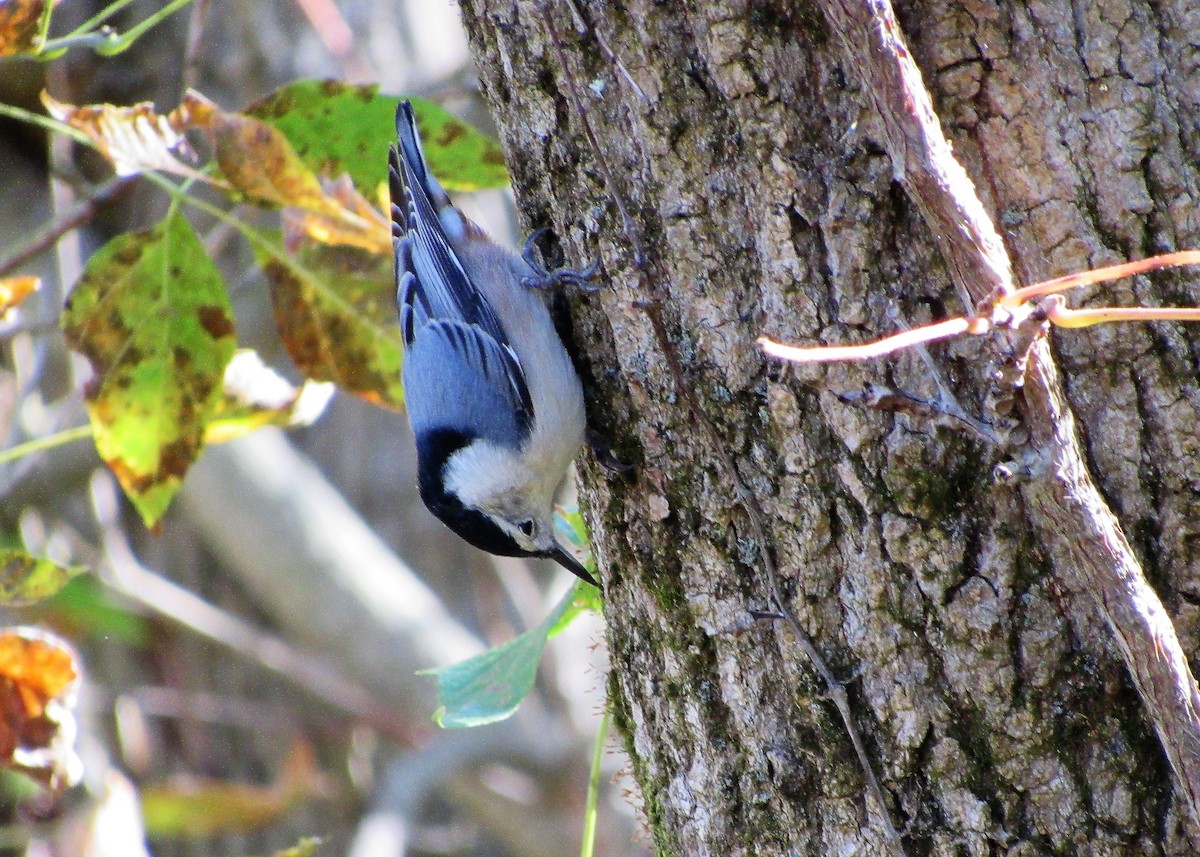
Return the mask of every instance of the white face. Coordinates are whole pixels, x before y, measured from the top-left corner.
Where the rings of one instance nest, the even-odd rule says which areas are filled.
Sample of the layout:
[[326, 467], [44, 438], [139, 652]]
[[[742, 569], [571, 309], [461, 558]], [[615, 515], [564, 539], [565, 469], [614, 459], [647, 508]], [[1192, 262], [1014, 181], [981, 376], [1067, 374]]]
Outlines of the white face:
[[445, 470], [446, 489], [457, 495], [462, 504], [488, 515], [521, 549], [534, 553], [542, 553], [555, 548], [552, 514], [553, 492], [557, 484], [549, 484], [513, 450], [478, 441], [451, 456]]

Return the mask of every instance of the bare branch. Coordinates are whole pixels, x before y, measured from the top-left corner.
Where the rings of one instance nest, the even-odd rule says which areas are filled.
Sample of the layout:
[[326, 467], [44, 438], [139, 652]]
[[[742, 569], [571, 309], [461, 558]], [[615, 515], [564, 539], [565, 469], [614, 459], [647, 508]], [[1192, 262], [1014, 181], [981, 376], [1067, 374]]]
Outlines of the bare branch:
[[[1024, 379], [1025, 418], [1032, 431], [1035, 456], [1049, 456], [1049, 465], [1025, 488], [1044, 542], [1065, 561], [1057, 564], [1070, 586], [1089, 592], [1107, 619], [1177, 778], [1194, 825], [1200, 823], [1200, 695], [1172, 623], [1085, 466], [1070, 410], [1043, 335], [1034, 336]], [[1010, 265], [1001, 241], [944, 136], [920, 74], [907, 49], [889, 0], [821, 0], [821, 7], [841, 42], [849, 67], [858, 70], [864, 90], [873, 100], [887, 133], [885, 143], [897, 175], [916, 202], [948, 262], [960, 291], [999, 305], [1026, 306], [1032, 297], [1111, 277], [1141, 272], [1138, 263], [1044, 283], [1013, 294]], [[1029, 315], [1014, 333], [1017, 338], [1038, 319]]]
[[1200, 694], [1169, 615], [1149, 583], [1118, 522], [1090, 477], [1078, 444], [1075, 425], [1044, 340], [1034, 344], [1025, 384], [1026, 423], [1032, 430], [1035, 449], [1050, 456], [1039, 477], [1024, 483], [1023, 494], [1031, 504], [1034, 520], [1066, 576], [1068, 585], [1092, 595], [1111, 629], [1169, 761], [1193, 822], [1200, 822]]
[[943, 132], [921, 74], [909, 52], [889, 0], [820, 0], [819, 5], [841, 44], [847, 68], [857, 73], [863, 91], [871, 98], [884, 126], [886, 139], [882, 141], [891, 158], [895, 175], [920, 209], [949, 267], [965, 307], [971, 307], [985, 295], [1012, 291], [1012, 267], [999, 235], [976, 193], [974, 185], [956, 158]]

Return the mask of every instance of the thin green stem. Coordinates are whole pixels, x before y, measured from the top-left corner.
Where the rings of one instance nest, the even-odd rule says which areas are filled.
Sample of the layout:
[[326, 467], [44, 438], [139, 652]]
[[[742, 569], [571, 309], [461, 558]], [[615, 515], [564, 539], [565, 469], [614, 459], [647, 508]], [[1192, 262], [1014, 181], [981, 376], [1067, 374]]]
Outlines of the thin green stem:
[[113, 43], [117, 37], [115, 33], [107, 28], [74, 36], [61, 37], [47, 40], [35, 58], [42, 62], [48, 62], [61, 58], [70, 48], [79, 47], [91, 48], [99, 54], [103, 45]]
[[93, 433], [92, 427], [90, 423], [61, 431], [41, 438], [37, 438], [12, 447], [6, 450], [0, 451], [0, 465], [6, 464], [30, 454], [64, 445], [71, 442], [91, 437]]
[[69, 33], [65, 38], [77, 37], [89, 32], [132, 3], [135, 0], [116, 0]]
[[595, 845], [595, 835], [598, 811], [598, 803], [600, 772], [604, 748], [610, 725], [611, 717], [611, 710], [606, 706], [600, 722], [594, 747], [585, 810], [583, 838], [581, 848], [581, 857], [592, 857]]
[[127, 49], [143, 34], [179, 10], [190, 4], [193, 0], [173, 0], [170, 3], [127, 31], [112, 42], [110, 46], [102, 45], [96, 48], [96, 53], [102, 56], [112, 56], [120, 53]]
[[0, 103], [0, 114], [21, 121], [35, 125], [53, 133], [61, 133], [67, 135], [77, 142], [95, 148], [95, 143], [82, 132], [65, 123], [59, 121], [51, 117], [29, 111], [13, 105]]
[[187, 191], [156, 172], [147, 172], [140, 174], [146, 179], [159, 187], [171, 196], [173, 200], [178, 200], [231, 226], [253, 244], [257, 245], [274, 258], [284, 262], [288, 261], [287, 255], [278, 244], [267, 237], [259, 230], [219, 207], [191, 195]]
[[149, 30], [171, 15], [190, 4], [193, 0], [172, 0], [164, 7], [123, 33], [119, 33], [101, 24], [131, 4], [134, 0], [116, 0], [87, 21], [65, 36], [48, 40], [44, 31], [42, 46], [37, 56], [38, 60], [49, 61], [62, 56], [71, 47], [91, 47], [99, 56], [113, 56], [127, 49]]
[[54, 2], [46, 2], [42, 14], [39, 21], [39, 28], [37, 37], [35, 43], [39, 48], [44, 45], [48, 37], [51, 18], [54, 6]]

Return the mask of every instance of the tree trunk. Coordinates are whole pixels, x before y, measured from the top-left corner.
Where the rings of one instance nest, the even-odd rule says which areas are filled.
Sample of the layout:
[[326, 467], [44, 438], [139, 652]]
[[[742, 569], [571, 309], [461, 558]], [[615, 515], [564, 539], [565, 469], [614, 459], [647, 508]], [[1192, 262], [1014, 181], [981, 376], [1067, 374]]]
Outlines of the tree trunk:
[[[530, 0], [463, 0], [464, 15], [528, 226], [552, 225], [568, 262], [602, 261], [602, 292], [570, 300], [592, 423], [636, 469], [623, 479], [584, 459], [581, 491], [603, 580], [611, 657], [610, 698], [661, 854], [1196, 854], [1194, 683], [1180, 654], [1196, 651], [1200, 619], [1200, 329], [1159, 323], [1055, 331], [1032, 348], [1025, 388], [1002, 386], [1024, 368], [1008, 359], [1020, 336], [970, 337], [869, 362], [788, 369], [757, 351], [757, 336], [804, 344], [859, 342], [963, 312], [1015, 271], [1017, 284], [1200, 244], [1200, 15], [1193, 0], [1055, 3], [909, 2], [895, 30], [882, 1], [577, 3]], [[1185, 269], [1094, 287], [1074, 304], [1200, 305], [1197, 273]], [[868, 385], [942, 404], [881, 408], [843, 400]], [[912, 57], [939, 119], [921, 126], [922, 80], [896, 72]], [[975, 188], [958, 181], [943, 131]]]

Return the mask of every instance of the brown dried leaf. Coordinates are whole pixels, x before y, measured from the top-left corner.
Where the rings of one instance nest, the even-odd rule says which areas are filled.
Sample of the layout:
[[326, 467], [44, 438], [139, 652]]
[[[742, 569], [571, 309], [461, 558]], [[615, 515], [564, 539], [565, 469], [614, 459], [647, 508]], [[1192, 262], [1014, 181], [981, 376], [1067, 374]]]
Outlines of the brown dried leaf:
[[73, 749], [76, 726], [73, 712], [79, 672], [76, 657], [65, 642], [46, 632], [33, 628], [16, 627], [0, 630], [0, 764], [29, 775], [51, 789], [58, 790], [77, 782], [81, 772], [81, 764]]
[[262, 258], [262, 265], [271, 287], [271, 299], [279, 334], [288, 352], [299, 369], [311, 379], [334, 382], [344, 389], [381, 406], [399, 408], [403, 406], [403, 389], [400, 377], [401, 349], [394, 299], [395, 288], [390, 258], [351, 247], [308, 243], [302, 247], [296, 258]]
[[38, 43], [40, 18], [45, 11], [46, 3], [42, 0], [0, 0], [0, 57], [4, 57], [37, 52], [40, 47]]
[[342, 174], [337, 180], [320, 180], [321, 187], [328, 198], [336, 201], [341, 208], [337, 216], [291, 207], [285, 208], [282, 214], [284, 245], [292, 252], [298, 251], [305, 237], [325, 244], [354, 246], [376, 254], [389, 255], [392, 251], [392, 244], [390, 220], [355, 189], [353, 182], [347, 174]]
[[41, 99], [51, 116], [84, 133], [113, 164], [118, 176], [132, 175], [149, 170], [158, 170], [208, 180], [180, 158], [195, 162], [196, 156], [183, 135], [186, 128], [176, 111], [164, 116], [156, 112], [152, 102], [143, 102], [125, 108], [108, 104], [78, 106], [56, 101], [43, 90]]

